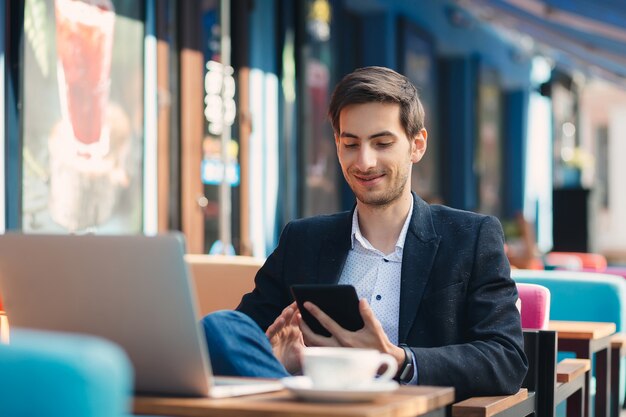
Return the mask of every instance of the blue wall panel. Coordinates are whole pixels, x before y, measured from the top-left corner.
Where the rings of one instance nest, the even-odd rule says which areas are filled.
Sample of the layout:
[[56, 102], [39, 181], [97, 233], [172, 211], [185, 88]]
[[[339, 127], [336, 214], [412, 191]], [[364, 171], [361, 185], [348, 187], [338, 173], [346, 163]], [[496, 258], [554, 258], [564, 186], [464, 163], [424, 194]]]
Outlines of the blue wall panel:
[[524, 200], [524, 187], [526, 152], [526, 143], [528, 108], [528, 104], [529, 94], [528, 90], [517, 90], [504, 93], [504, 159], [503, 173], [505, 180], [504, 202], [505, 216], [510, 217], [519, 212], [523, 212]]
[[442, 185], [445, 203], [452, 207], [467, 210], [474, 210], [477, 205], [477, 178], [474, 172], [474, 160], [476, 129], [476, 95], [478, 60], [476, 56], [462, 56], [464, 57], [447, 58], [440, 60], [440, 111], [446, 116], [442, 118], [440, 127], [442, 146], [443, 180]]
[[391, 68], [396, 68], [395, 51], [392, 46], [395, 38], [395, 33], [392, 28], [392, 23], [389, 13], [383, 12], [379, 13], [371, 13], [362, 16], [362, 24], [359, 38], [353, 38], [355, 42], [359, 42], [362, 50], [362, 61], [358, 66], [383, 66]]

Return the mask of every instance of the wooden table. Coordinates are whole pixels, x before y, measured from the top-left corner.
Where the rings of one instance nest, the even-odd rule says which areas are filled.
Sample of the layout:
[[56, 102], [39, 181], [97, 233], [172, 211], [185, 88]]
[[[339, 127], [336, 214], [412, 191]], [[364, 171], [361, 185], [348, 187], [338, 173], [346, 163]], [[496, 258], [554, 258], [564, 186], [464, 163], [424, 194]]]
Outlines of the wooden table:
[[[558, 350], [565, 352], [574, 352], [577, 358], [591, 358], [595, 354], [596, 392], [595, 399], [595, 417], [610, 417], [611, 392], [610, 388], [611, 380], [611, 337], [616, 331], [615, 323], [597, 322], [565, 321], [550, 321], [548, 329], [557, 331], [558, 343]], [[589, 416], [590, 409], [589, 393], [585, 408], [585, 417]], [[586, 381], [585, 392], [590, 393], [588, 380]]]
[[454, 389], [449, 387], [404, 386], [392, 393], [377, 397], [373, 402], [351, 403], [318, 403], [297, 401], [287, 390], [271, 393], [223, 399], [195, 398], [139, 397], [134, 398], [134, 414], [166, 415], [180, 417], [196, 417], [200, 416], [213, 417], [344, 417], [413, 417], [418, 416], [445, 417], [447, 406], [454, 401]]

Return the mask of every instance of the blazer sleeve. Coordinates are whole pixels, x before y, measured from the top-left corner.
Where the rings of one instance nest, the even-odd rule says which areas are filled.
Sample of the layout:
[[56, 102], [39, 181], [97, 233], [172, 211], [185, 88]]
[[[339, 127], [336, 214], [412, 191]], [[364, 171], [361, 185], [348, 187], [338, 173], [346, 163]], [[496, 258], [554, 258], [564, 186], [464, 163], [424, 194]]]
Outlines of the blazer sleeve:
[[284, 274], [286, 253], [292, 239], [290, 232], [292, 223], [288, 223], [283, 230], [280, 237], [278, 246], [268, 258], [264, 264], [257, 273], [255, 279], [255, 287], [253, 291], [244, 295], [236, 310], [243, 312], [252, 318], [264, 331], [269, 327], [284, 308], [292, 302], [292, 298], [288, 291], [289, 287], [285, 280]]
[[474, 244], [471, 273], [466, 281], [464, 301], [460, 303], [459, 317], [463, 317], [462, 326], [457, 343], [435, 347], [412, 347], [417, 363], [419, 384], [432, 385], [455, 386], [457, 401], [471, 396], [512, 394], [518, 391], [525, 376], [528, 365], [523, 349], [523, 339], [520, 316], [515, 304], [518, 295], [514, 281], [510, 277], [510, 267], [503, 248], [504, 239], [502, 229], [497, 218], [487, 216], [482, 218]]

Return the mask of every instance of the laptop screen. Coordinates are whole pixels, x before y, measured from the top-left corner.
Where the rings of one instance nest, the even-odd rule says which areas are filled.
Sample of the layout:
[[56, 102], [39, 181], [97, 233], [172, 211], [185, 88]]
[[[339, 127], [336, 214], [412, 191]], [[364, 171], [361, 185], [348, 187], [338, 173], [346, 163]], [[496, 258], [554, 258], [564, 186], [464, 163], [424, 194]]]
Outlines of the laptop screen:
[[180, 234], [152, 236], [126, 235], [122, 236], [9, 234], [0, 235], [0, 291], [12, 326], [92, 334], [114, 341], [126, 350], [134, 366], [137, 392], [155, 394], [206, 396], [209, 390], [210, 372], [206, 344], [196, 314], [196, 301], [184, 257], [184, 240]]

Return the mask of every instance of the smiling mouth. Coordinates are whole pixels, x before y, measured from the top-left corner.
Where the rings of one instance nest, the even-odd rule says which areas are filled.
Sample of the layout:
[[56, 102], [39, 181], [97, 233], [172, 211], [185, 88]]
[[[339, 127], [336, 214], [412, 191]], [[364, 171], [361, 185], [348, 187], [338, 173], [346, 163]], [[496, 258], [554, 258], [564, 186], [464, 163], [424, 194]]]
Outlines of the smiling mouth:
[[362, 175], [354, 174], [354, 176], [359, 182], [366, 183], [372, 183], [381, 178], [385, 176], [384, 172], [379, 174], [371, 175]]

